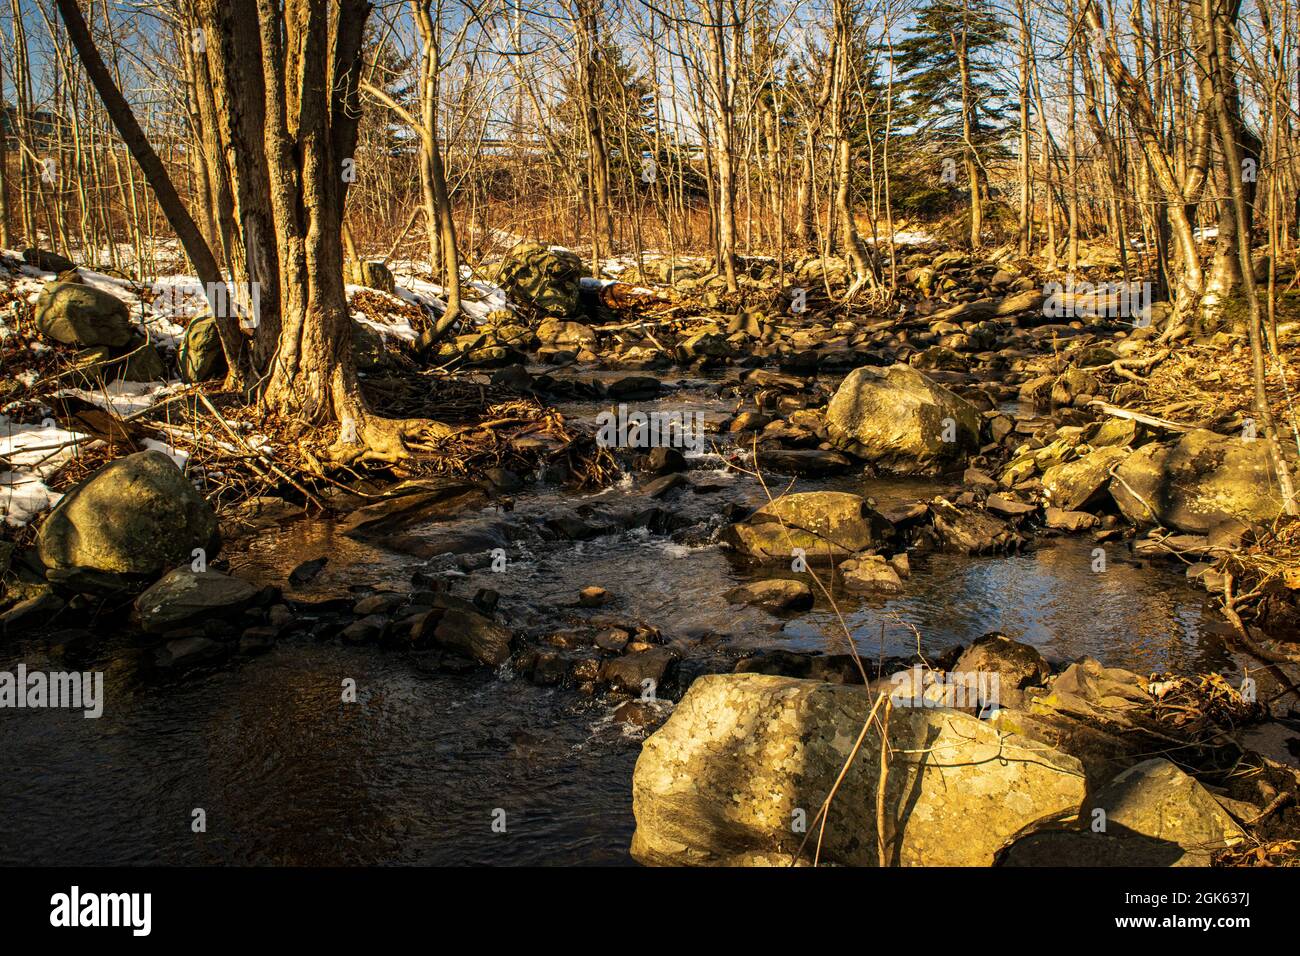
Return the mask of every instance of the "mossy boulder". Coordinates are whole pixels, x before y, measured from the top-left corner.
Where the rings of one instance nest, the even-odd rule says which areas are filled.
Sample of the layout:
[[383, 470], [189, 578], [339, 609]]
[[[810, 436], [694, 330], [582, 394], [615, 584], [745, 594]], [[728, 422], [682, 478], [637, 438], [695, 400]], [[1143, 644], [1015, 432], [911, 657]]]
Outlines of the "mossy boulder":
[[757, 563], [791, 563], [796, 549], [802, 550], [808, 565], [835, 563], [862, 550], [879, 546], [892, 538], [893, 528], [888, 519], [871, 508], [863, 497], [846, 492], [817, 491], [785, 495], [761, 508], [746, 520], [728, 528], [722, 537], [739, 553]]
[[169, 457], [157, 451], [144, 451], [121, 458], [105, 465], [63, 497], [41, 526], [37, 541], [38, 554], [48, 569], [81, 567], [122, 574], [154, 576], [168, 569], [191, 562], [194, 548], [203, 548], [209, 560], [216, 554], [220, 543], [217, 518], [213, 510]]
[[161, 381], [167, 378], [166, 368], [162, 357], [157, 348], [139, 335], [138, 340], [133, 341], [127, 348], [126, 354], [120, 358], [116, 376], [127, 381], [140, 382], [150, 382]]
[[577, 312], [581, 278], [584, 271], [581, 259], [573, 251], [534, 241], [525, 241], [515, 245], [498, 268], [496, 278], [499, 285], [514, 302], [544, 315], [559, 317], [571, 316]]
[[187, 327], [178, 355], [181, 377], [186, 382], [193, 383], [221, 377], [226, 372], [226, 363], [215, 319], [211, 316], [205, 315], [192, 320]]
[[1282, 498], [1276, 474], [1265, 441], [1223, 436], [1201, 429], [1189, 432], [1171, 444], [1151, 443], [1134, 452], [1118, 468], [1109, 490], [1127, 519], [1141, 525], [1157, 523], [1190, 533], [1205, 534], [1216, 526], [1232, 519], [1249, 525], [1271, 523], [1282, 511]]
[[[881, 720], [868, 720], [875, 698], [867, 688], [751, 673], [705, 675], [696, 679], [665, 725], [645, 741], [633, 776], [633, 812], [637, 822], [630, 852], [641, 863], [663, 865], [790, 865], [806, 837], [793, 823], [803, 810], [809, 821], [833, 788], [836, 793], [819, 846], [823, 864], [876, 866], [882, 842], [888, 866], [989, 866], [1003, 842], [1041, 821], [1077, 812], [1086, 795], [1082, 764], [1049, 746], [998, 731], [969, 714], [938, 707], [897, 707], [888, 720], [889, 747], [881, 747]], [[890, 823], [884, 841], [876, 840], [881, 817]], [[882, 752], [888, 764], [881, 789]]]
[[111, 294], [80, 282], [52, 282], [46, 284], [38, 299], [35, 312], [36, 326], [43, 335], [61, 344], [85, 347], [101, 346], [118, 347], [127, 345], [135, 335], [126, 303]]

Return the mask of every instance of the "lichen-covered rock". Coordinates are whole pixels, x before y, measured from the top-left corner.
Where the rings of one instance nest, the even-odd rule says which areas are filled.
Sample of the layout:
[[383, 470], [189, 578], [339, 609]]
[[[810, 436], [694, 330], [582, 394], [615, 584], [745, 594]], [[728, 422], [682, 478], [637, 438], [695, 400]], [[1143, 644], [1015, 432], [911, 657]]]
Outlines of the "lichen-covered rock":
[[35, 311], [35, 323], [41, 334], [60, 343], [84, 347], [97, 346], [122, 347], [130, 342], [135, 333], [130, 321], [127, 305], [116, 296], [80, 282], [52, 282], [46, 284], [38, 298]]
[[585, 348], [594, 348], [598, 341], [596, 332], [587, 325], [578, 322], [549, 319], [539, 324], [535, 333], [539, 342], [548, 346], [578, 350]]
[[1159, 524], [1202, 535], [1231, 518], [1246, 524], [1269, 524], [1281, 513], [1282, 501], [1276, 474], [1263, 439], [1251, 441], [1198, 429], [1187, 433], [1172, 444], [1149, 443], [1129, 456], [1118, 468], [1109, 490], [1126, 518], [1138, 524]]
[[902, 582], [897, 572], [881, 555], [869, 555], [859, 558], [851, 558], [843, 562], [839, 567], [846, 590], [857, 592], [869, 592], [883, 594], [894, 594], [903, 592]]
[[[698, 677], [663, 728], [646, 740], [633, 777], [633, 809], [637, 824], [631, 851], [641, 863], [673, 865], [786, 865], [798, 850], [806, 832], [795, 824], [802, 818], [809, 825], [846, 764], [875, 700], [866, 688], [747, 673]], [[884, 797], [886, 861], [891, 865], [990, 866], [1000, 845], [1038, 820], [1076, 812], [1085, 797], [1081, 764], [1048, 746], [1000, 733], [972, 716], [948, 709], [901, 707], [890, 713], [888, 732], [891, 744]], [[881, 747], [879, 725], [873, 721], [832, 802], [821, 846], [821, 861], [849, 865], [877, 865], [877, 800]]]
[[1082, 510], [1102, 496], [1111, 479], [1110, 470], [1129, 455], [1128, 450], [1122, 447], [1109, 446], [1095, 449], [1077, 459], [1048, 467], [1043, 473], [1042, 482], [1047, 501], [1053, 506], [1065, 511]]
[[217, 515], [168, 456], [155, 451], [146, 451], [123, 457], [104, 466], [64, 496], [42, 525], [37, 540], [38, 554], [47, 568], [86, 567], [108, 572], [154, 576], [168, 569], [191, 562], [193, 549], [203, 548], [209, 561], [217, 552], [219, 544]]
[[534, 241], [525, 241], [514, 245], [497, 270], [496, 281], [513, 301], [545, 315], [560, 317], [576, 314], [583, 267], [581, 260], [573, 251]]
[[215, 319], [205, 315], [192, 320], [187, 327], [178, 355], [178, 361], [182, 379], [190, 384], [219, 377], [225, 373], [226, 363]]
[[1090, 803], [1105, 812], [1106, 833], [1127, 832], [1179, 845], [1186, 850], [1209, 853], [1241, 841], [1245, 835], [1209, 791], [1167, 759], [1154, 757], [1125, 770], [1099, 791]]
[[161, 633], [193, 623], [199, 623], [210, 618], [238, 614], [257, 596], [257, 588], [244, 580], [215, 571], [195, 571], [183, 566], [169, 572], [140, 595], [134, 603], [143, 629], [147, 633]]
[[908, 365], [897, 364], [885, 369], [865, 365], [848, 374], [827, 407], [826, 428], [831, 442], [839, 448], [890, 471], [901, 473], [928, 473], [954, 466], [966, 455], [979, 449], [980, 415], [971, 404]]
[[893, 530], [887, 519], [873, 509], [860, 496], [844, 492], [817, 491], [785, 495], [761, 508], [746, 520], [728, 528], [722, 537], [740, 553], [758, 563], [789, 563], [796, 557], [795, 550], [803, 551], [805, 563], [821, 565], [837, 562], [861, 550], [881, 545], [892, 536]]

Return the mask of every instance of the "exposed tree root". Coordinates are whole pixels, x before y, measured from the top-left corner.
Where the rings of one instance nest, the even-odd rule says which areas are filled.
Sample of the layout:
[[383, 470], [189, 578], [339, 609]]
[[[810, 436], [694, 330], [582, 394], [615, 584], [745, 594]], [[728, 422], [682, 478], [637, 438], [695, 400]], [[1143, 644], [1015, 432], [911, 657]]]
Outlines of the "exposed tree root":
[[366, 410], [359, 410], [358, 414], [343, 418], [338, 439], [328, 448], [327, 455], [334, 464], [349, 465], [365, 462], [392, 464], [420, 455], [436, 452], [439, 441], [451, 435], [454, 429], [445, 424], [427, 419], [391, 419], [374, 416]]

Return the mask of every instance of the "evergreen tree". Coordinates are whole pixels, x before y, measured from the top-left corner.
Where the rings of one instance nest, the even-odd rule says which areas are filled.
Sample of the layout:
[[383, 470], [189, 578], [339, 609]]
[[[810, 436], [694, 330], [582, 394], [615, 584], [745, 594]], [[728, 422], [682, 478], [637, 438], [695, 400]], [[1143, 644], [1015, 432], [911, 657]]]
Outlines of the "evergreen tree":
[[999, 149], [1007, 125], [1000, 119], [1006, 105], [1006, 93], [995, 84], [995, 49], [1009, 41], [1009, 31], [987, 0], [925, 0], [907, 34], [895, 49], [896, 66], [901, 79], [902, 121], [917, 142], [931, 145], [940, 155], [939, 174], [954, 173], [958, 156], [966, 172], [971, 208], [970, 243], [978, 248], [988, 188], [984, 162]]

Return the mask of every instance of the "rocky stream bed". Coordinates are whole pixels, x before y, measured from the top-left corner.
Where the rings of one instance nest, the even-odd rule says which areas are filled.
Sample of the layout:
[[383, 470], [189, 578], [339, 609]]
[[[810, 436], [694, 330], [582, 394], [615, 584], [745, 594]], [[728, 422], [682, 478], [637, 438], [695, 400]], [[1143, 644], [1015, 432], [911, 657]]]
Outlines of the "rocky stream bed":
[[[1249, 652], [1218, 608], [1231, 562], [1278, 521], [1276, 482], [1261, 444], [1241, 440], [1234, 422], [1181, 430], [1122, 412], [1127, 370], [1150, 354], [1161, 325], [1094, 314], [1054, 321], [1029, 277], [942, 255], [916, 267], [920, 300], [901, 321], [699, 311], [670, 345], [652, 310], [609, 331], [571, 317], [512, 325], [501, 315], [441, 350], [470, 357], [486, 384], [559, 413], [569, 431], [590, 437], [619, 410], [701, 424], [694, 441], [609, 447], [608, 480], [580, 487], [566, 444], [541, 431], [511, 439], [519, 466], [334, 489], [331, 514], [306, 515], [291, 495], [251, 497], [217, 514], [167, 453], [141, 450], [106, 464], [65, 495], [13, 560], [0, 669], [103, 671], [107, 703], [101, 720], [63, 711], [4, 717], [4, 762], [27, 772], [0, 774], [0, 861], [31, 863], [780, 863], [1197, 865], [1273, 855], [1299, 832], [1300, 711], [1287, 672]], [[1264, 605], [1259, 649], [1295, 648], [1286, 595]], [[937, 298], [947, 275], [976, 290], [955, 303]], [[961, 675], [979, 675], [979, 692], [963, 697]], [[835, 788], [822, 840], [817, 812]]]

